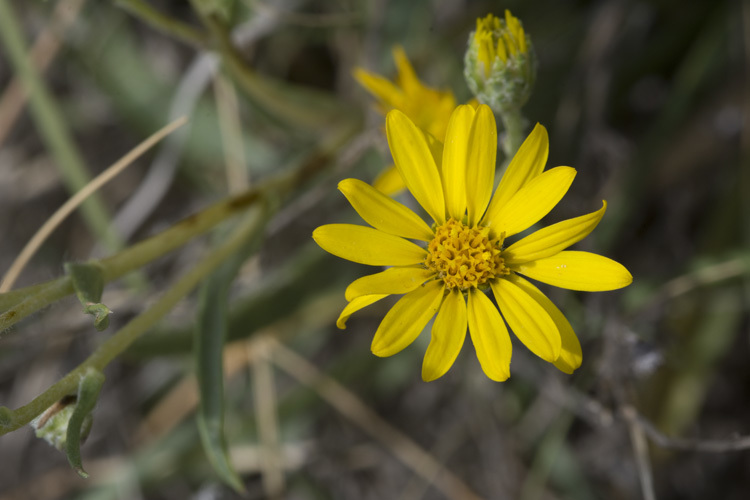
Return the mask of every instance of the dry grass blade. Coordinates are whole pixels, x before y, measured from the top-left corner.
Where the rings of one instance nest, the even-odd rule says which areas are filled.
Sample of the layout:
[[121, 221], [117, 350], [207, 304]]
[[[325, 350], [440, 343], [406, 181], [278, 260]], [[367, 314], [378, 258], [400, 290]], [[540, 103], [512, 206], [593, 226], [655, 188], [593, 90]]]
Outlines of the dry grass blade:
[[0, 284], [0, 294], [9, 291], [24, 268], [39, 248], [59, 224], [69, 215], [87, 198], [129, 166], [140, 156], [166, 136], [187, 122], [187, 117], [182, 117], [175, 120], [152, 135], [95, 178], [74, 195], [53, 214], [42, 226], [26, 245], [14, 261]]
[[[301, 310], [282, 321], [274, 323], [254, 333], [250, 339], [231, 343], [224, 348], [224, 378], [229, 380], [254, 361], [258, 353], [257, 348], [259, 340], [265, 342], [269, 335], [289, 335], [299, 330], [303, 325], [307, 327], [320, 327], [340, 306], [340, 296], [338, 290], [319, 297]], [[194, 411], [198, 403], [197, 382], [193, 375], [186, 377], [171, 389], [149, 413], [135, 433], [137, 443], [141, 443], [158, 438], [168, 433], [190, 413]]]
[[635, 457], [643, 498], [645, 500], [656, 500], [655, 494], [647, 440], [643, 428], [639, 423], [637, 418], [637, 414], [632, 407], [625, 407], [622, 412], [627, 423]]
[[367, 433], [383, 444], [396, 458], [438, 489], [449, 499], [477, 500], [481, 498], [463, 481], [448, 470], [436, 459], [411, 439], [379, 416], [345, 387], [332, 378], [322, 373], [312, 364], [274, 339], [268, 338], [268, 344], [272, 348], [271, 359], [277, 366], [302, 383], [310, 387], [324, 400]]
[[227, 179], [228, 190], [232, 195], [250, 188], [250, 184], [247, 174], [241, 123], [239, 112], [239, 103], [233, 83], [219, 71], [214, 78], [214, 90], [219, 124], [223, 149]]
[[685, 294], [699, 287], [712, 284], [750, 273], [750, 259], [743, 257], [739, 257], [711, 265], [685, 275], [677, 277], [666, 283], [663, 287], [664, 294], [671, 299]]
[[723, 440], [713, 439], [700, 439], [678, 438], [669, 437], [661, 432], [649, 421], [643, 417], [636, 414], [637, 423], [654, 443], [662, 448], [689, 451], [716, 453], [722, 453], [734, 451], [741, 451], [750, 449], [750, 436], [739, 436], [732, 438]]
[[263, 457], [261, 468], [263, 486], [267, 499], [282, 499], [285, 487], [282, 466], [278, 419], [276, 412], [276, 395], [273, 374], [273, 368], [269, 359], [269, 345], [265, 337], [259, 337], [251, 348], [248, 342], [248, 358], [253, 359], [252, 366], [253, 394]]
[[[31, 59], [41, 73], [46, 69], [57, 53], [59, 49], [62, 35], [76, 18], [85, 0], [62, 0], [56, 5], [52, 19], [38, 36], [30, 53]], [[15, 76], [8, 85], [0, 100], [0, 146], [25, 106], [27, 95], [26, 91], [16, 76]]]
[[[172, 430], [189, 414], [195, 411], [199, 401], [196, 377], [192, 374], [185, 377], [169, 391], [149, 413], [135, 432], [135, 441], [140, 444], [162, 437]], [[252, 357], [248, 354], [251, 349], [251, 342], [237, 342], [224, 348], [224, 375], [226, 379], [230, 379], [238, 373], [252, 361]]]

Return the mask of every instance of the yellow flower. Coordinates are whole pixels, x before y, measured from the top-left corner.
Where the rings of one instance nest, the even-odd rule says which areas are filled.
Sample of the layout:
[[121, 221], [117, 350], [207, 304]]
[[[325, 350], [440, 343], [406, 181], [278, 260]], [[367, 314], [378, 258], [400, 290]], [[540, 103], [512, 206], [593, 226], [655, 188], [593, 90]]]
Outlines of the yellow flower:
[[[430, 226], [411, 210], [358, 179], [345, 179], [338, 186], [357, 212], [371, 227], [339, 223], [318, 227], [312, 237], [326, 251], [351, 261], [376, 266], [392, 266], [384, 271], [357, 279], [345, 290], [348, 303], [336, 323], [342, 329], [352, 313], [391, 294], [404, 294], [382, 320], [371, 345], [376, 356], [391, 356], [412, 343], [435, 314], [430, 343], [424, 358], [422, 373], [424, 381], [436, 380], [450, 369], [462, 346], [468, 329], [485, 375], [499, 382], [510, 377], [511, 343], [506, 324], [532, 352], [569, 374], [582, 364], [581, 348], [570, 324], [552, 302], [522, 275], [552, 285], [575, 290], [592, 291], [612, 290], [631, 284], [632, 276], [620, 263], [592, 253], [564, 250], [588, 235], [603, 217], [606, 204], [598, 211], [543, 228], [507, 246], [505, 241], [535, 224], [551, 210], [566, 193], [576, 173], [571, 167], [559, 167], [543, 172], [548, 153], [548, 136], [543, 126], [537, 125], [514, 157], [492, 197], [497, 147], [496, 123], [490, 108], [482, 104], [477, 110], [467, 105], [458, 107], [451, 115], [443, 151], [431, 149], [424, 133], [404, 114], [396, 109], [387, 115], [386, 128], [388, 141], [395, 163], [409, 190], [435, 223]], [[491, 289], [500, 311], [484, 293]]]
[[[392, 50], [398, 73], [395, 83], [383, 77], [360, 68], [355, 69], [354, 76], [363, 87], [379, 100], [378, 109], [384, 114], [393, 109], [397, 109], [403, 112], [420, 128], [440, 142], [444, 140], [448, 122], [452, 112], [456, 105], [456, 100], [451, 90], [438, 90], [425, 85], [418, 78], [402, 47], [396, 45]], [[396, 194], [406, 187], [395, 166], [389, 166], [373, 181], [373, 186], [387, 195]]]
[[450, 90], [438, 90], [424, 85], [418, 78], [402, 47], [396, 45], [393, 49], [393, 56], [396, 63], [398, 75], [395, 83], [383, 77], [360, 68], [355, 69], [354, 76], [361, 85], [379, 100], [379, 110], [384, 114], [393, 109], [398, 109], [404, 113], [420, 128], [428, 132], [438, 140], [443, 142], [449, 118], [456, 105], [455, 97]]

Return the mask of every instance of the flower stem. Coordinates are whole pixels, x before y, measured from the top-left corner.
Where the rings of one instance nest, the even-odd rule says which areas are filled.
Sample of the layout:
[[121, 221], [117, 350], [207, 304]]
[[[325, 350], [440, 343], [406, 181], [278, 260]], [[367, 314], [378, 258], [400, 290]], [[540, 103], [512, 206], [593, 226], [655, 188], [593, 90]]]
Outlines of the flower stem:
[[198, 48], [204, 48], [207, 44], [208, 39], [205, 34], [186, 24], [172, 18], [160, 12], [143, 0], [117, 0], [116, 5], [160, 31], [166, 34], [191, 45]]
[[505, 131], [505, 136], [501, 143], [508, 162], [513, 157], [520, 147], [524, 139], [523, 128], [523, 120], [520, 108], [512, 108], [496, 112], [502, 120]]

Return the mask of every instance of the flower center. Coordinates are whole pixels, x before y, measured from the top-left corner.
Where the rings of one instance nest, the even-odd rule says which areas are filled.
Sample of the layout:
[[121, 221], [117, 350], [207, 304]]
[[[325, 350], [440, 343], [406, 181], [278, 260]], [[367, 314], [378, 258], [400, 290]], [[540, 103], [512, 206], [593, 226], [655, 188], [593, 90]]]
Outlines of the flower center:
[[428, 244], [428, 254], [425, 260], [425, 264], [428, 269], [434, 270], [443, 281], [447, 288], [457, 288], [461, 290], [466, 290], [472, 287], [480, 287], [497, 276], [509, 274], [509, 270], [505, 266], [501, 254], [503, 239], [503, 235], [493, 240], [489, 240], [489, 228], [483, 227], [471, 228], [452, 218], [436, 229], [434, 239]]

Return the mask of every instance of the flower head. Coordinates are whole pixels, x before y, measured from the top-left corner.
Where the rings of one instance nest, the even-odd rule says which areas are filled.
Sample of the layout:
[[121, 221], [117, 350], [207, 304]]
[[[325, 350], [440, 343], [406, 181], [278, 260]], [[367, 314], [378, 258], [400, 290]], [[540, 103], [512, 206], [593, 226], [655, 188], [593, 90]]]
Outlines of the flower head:
[[[395, 163], [409, 190], [434, 222], [430, 225], [408, 208], [361, 181], [347, 178], [338, 186], [362, 218], [373, 227], [345, 224], [324, 225], [315, 230], [312, 237], [326, 251], [352, 261], [375, 266], [391, 266], [384, 271], [357, 279], [346, 289], [347, 304], [336, 323], [341, 329], [353, 313], [391, 294], [404, 294], [388, 312], [375, 333], [371, 350], [378, 356], [391, 356], [412, 343], [435, 314], [430, 343], [425, 355], [422, 372], [423, 380], [433, 380], [445, 374], [456, 358], [469, 331], [482, 368], [488, 377], [501, 382], [510, 376], [511, 342], [506, 324], [532, 352], [569, 374], [581, 364], [581, 347], [568, 321], [549, 299], [525, 277], [563, 288], [587, 291], [602, 291], [624, 287], [633, 280], [629, 272], [615, 261], [592, 253], [564, 250], [589, 234], [601, 219], [606, 208], [543, 228], [507, 246], [507, 240], [540, 221], [566, 193], [576, 173], [571, 167], [559, 167], [543, 172], [549, 148], [546, 130], [538, 124], [515, 155], [493, 195], [497, 140], [496, 124], [492, 110], [483, 105], [476, 109], [467, 105], [457, 107], [450, 117], [444, 147], [438, 152], [429, 143], [424, 133], [403, 113], [395, 109], [386, 116], [386, 132]], [[485, 294], [491, 290], [498, 307]]]
[[475, 31], [471, 33], [465, 59], [465, 76], [468, 86], [481, 102], [488, 105], [496, 111], [522, 107], [530, 96], [536, 77], [536, 61], [531, 41], [519, 20], [506, 9], [504, 21], [490, 13], [484, 18], [477, 19]]

